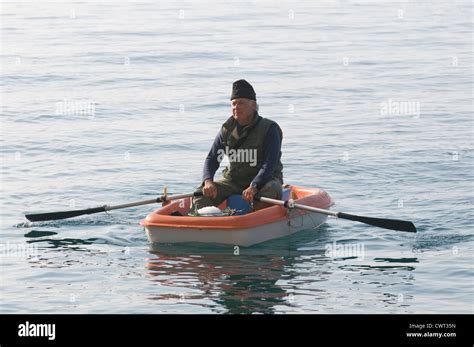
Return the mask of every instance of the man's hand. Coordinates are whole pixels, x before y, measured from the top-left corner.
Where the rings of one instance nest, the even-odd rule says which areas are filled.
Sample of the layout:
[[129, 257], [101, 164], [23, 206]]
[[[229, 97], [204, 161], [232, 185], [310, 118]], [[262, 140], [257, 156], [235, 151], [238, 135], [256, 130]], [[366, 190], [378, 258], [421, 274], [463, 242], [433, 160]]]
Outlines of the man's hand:
[[249, 187], [243, 191], [242, 195], [244, 200], [250, 203], [253, 201], [255, 195], [258, 191], [258, 189], [257, 188]]
[[206, 197], [215, 199], [217, 196], [217, 187], [211, 179], [209, 179], [205, 181], [204, 186], [202, 190], [204, 196]]

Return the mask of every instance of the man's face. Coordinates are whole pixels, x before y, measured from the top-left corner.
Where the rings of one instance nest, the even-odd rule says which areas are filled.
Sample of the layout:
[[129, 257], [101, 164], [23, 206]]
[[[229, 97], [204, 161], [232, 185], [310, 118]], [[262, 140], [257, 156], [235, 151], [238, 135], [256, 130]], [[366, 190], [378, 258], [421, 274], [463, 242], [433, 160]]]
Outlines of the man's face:
[[256, 108], [256, 104], [254, 100], [243, 98], [236, 98], [231, 101], [232, 113], [235, 120], [241, 125], [248, 125], [251, 121], [254, 115]]

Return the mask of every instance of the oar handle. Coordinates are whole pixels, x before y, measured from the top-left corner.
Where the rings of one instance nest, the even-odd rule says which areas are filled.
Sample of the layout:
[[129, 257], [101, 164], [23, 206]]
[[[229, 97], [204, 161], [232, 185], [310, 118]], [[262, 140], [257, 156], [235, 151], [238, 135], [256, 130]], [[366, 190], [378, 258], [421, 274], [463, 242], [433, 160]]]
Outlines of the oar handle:
[[157, 203], [161, 202], [160, 198], [156, 198], [154, 199], [146, 200], [134, 202], [123, 204], [116, 205], [112, 206], [105, 205], [104, 207], [106, 211], [108, 211], [118, 209], [126, 208], [144, 205], [149, 204]]
[[163, 195], [158, 197], [154, 199], [140, 201], [123, 204], [111, 206], [105, 206], [106, 211], [125, 208], [139, 206], [143, 205], [163, 202], [176, 200], [190, 197], [194, 197], [201, 196], [203, 192], [196, 192], [192, 193], [182, 194], [169, 196], [167, 195]]
[[329, 210], [317, 208], [315, 207], [294, 203], [294, 200], [291, 199], [287, 201], [279, 200], [263, 197], [256, 196], [255, 199], [256, 200], [263, 202], [282, 206], [289, 209], [294, 208], [300, 209], [312, 212], [329, 215], [332, 216], [337, 217], [338, 212], [334, 212]]

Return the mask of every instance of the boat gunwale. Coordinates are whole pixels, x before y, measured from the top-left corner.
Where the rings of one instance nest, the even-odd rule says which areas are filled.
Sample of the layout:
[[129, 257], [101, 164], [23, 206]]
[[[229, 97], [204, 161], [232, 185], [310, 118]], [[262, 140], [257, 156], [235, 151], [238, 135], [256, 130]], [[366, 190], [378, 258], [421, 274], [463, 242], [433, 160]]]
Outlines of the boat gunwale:
[[[279, 222], [310, 213], [311, 212], [300, 210], [292, 210], [290, 215], [287, 208], [280, 206], [273, 206], [243, 215], [233, 216], [205, 217], [183, 216], [172, 216], [166, 213], [171, 209], [180, 203], [180, 199], [149, 214], [146, 218], [139, 222], [141, 226], [153, 228], [167, 228], [204, 230], [215, 229], [235, 230], [248, 229]], [[328, 194], [323, 190], [319, 188], [306, 188], [294, 186], [290, 186], [291, 189], [299, 192], [305, 195], [300, 198], [293, 200], [297, 203], [320, 208], [326, 209], [334, 204]], [[323, 205], [318, 202], [325, 202]]]

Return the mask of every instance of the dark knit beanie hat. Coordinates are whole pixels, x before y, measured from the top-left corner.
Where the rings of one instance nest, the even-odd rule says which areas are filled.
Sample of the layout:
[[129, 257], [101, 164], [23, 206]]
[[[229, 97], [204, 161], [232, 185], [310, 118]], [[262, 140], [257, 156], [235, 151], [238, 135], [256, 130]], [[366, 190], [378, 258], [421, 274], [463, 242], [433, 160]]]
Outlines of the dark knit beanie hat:
[[232, 91], [230, 99], [231, 100], [238, 98], [245, 98], [253, 100], [257, 101], [256, 100], [256, 94], [252, 86], [246, 80], [242, 79], [234, 82], [232, 87]]

